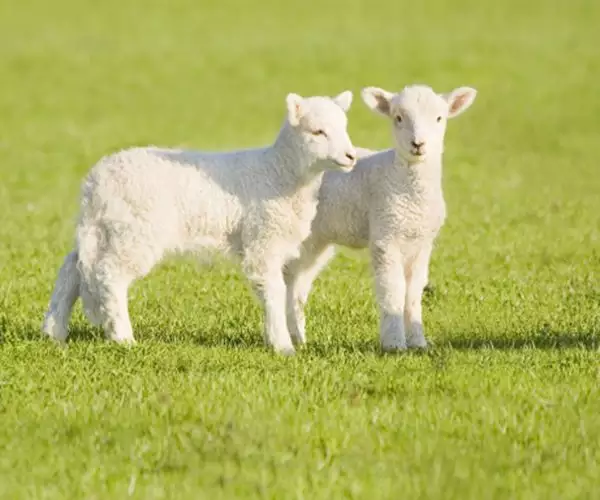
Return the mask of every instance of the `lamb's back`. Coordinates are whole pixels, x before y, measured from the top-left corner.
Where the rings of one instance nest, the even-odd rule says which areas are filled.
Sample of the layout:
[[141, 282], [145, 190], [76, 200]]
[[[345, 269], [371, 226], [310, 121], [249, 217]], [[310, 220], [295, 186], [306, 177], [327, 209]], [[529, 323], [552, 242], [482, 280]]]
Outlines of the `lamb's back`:
[[149, 147], [124, 150], [105, 157], [92, 168], [84, 183], [82, 197], [82, 211], [85, 216], [117, 222], [133, 222], [137, 220], [164, 226], [165, 231], [173, 232], [183, 247], [193, 247], [196, 240], [200, 246], [212, 239], [216, 246], [225, 247], [228, 243], [223, 240], [236, 230], [242, 215], [254, 172], [260, 165], [261, 150], [225, 153], [209, 153], [186, 150]]

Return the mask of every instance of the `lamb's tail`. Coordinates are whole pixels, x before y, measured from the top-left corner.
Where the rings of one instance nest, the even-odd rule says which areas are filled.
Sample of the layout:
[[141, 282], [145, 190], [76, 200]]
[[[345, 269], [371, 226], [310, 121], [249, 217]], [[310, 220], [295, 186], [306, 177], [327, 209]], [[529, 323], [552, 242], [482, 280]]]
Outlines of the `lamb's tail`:
[[95, 276], [100, 247], [100, 228], [94, 224], [80, 224], [77, 231], [77, 240], [76, 249], [67, 255], [59, 272], [49, 306], [42, 327], [42, 331], [51, 337], [61, 342], [66, 340], [68, 336], [68, 324], [72, 309], [77, 299], [81, 297], [84, 310], [90, 322], [97, 325], [101, 323], [100, 312], [100, 306], [97, 300], [97, 280]]
[[68, 324], [72, 309], [80, 293], [80, 276], [77, 267], [78, 254], [75, 249], [65, 257], [63, 264], [59, 272], [51, 299], [42, 327], [42, 332], [59, 341], [65, 341], [68, 335]]

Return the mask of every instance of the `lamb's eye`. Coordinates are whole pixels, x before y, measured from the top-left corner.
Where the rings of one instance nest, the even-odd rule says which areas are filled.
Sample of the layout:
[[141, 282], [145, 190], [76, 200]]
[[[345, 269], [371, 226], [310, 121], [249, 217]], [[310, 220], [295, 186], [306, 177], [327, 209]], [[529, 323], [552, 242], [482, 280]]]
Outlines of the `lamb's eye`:
[[396, 115], [396, 119], [395, 117], [397, 123], [401, 123], [402, 121], [402, 116], [400, 115]]
[[442, 116], [438, 116], [437, 118], [437, 122], [441, 122], [442, 118]]
[[327, 135], [325, 131], [321, 129], [316, 130], [312, 131], [312, 134], [315, 136], [325, 136]]

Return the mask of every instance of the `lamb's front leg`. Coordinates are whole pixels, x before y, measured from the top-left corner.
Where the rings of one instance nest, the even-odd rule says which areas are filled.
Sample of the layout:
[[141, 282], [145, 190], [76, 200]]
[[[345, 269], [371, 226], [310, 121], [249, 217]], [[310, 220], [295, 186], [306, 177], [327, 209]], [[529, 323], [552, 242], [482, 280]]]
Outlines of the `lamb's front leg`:
[[432, 247], [431, 242], [427, 242], [419, 251], [413, 260], [407, 264], [406, 273], [407, 280], [406, 299], [406, 304], [404, 320], [407, 333], [407, 346], [410, 348], [424, 348], [428, 345], [424, 335], [422, 320], [422, 298], [423, 292], [428, 280], [428, 270]]
[[306, 341], [306, 335], [305, 331], [306, 321], [304, 310], [308, 297], [311, 288], [302, 287], [301, 276], [290, 276], [286, 277], [287, 297], [287, 304], [286, 308], [287, 320], [287, 325], [293, 342], [297, 345], [303, 345]]
[[406, 287], [405, 279], [403, 257], [400, 251], [392, 245], [375, 243], [371, 245], [372, 262], [374, 271], [376, 292], [381, 313], [380, 336], [381, 344], [383, 351], [393, 351], [407, 349], [404, 325], [405, 291]]
[[272, 347], [275, 352], [285, 355], [293, 355], [295, 352], [287, 326], [286, 313], [286, 286], [284, 281], [282, 265], [279, 265], [278, 261], [273, 259], [269, 262], [262, 261], [256, 262], [251, 259], [246, 259], [244, 266], [247, 275], [253, 285], [254, 289], [264, 308], [264, 338], [266, 345]]

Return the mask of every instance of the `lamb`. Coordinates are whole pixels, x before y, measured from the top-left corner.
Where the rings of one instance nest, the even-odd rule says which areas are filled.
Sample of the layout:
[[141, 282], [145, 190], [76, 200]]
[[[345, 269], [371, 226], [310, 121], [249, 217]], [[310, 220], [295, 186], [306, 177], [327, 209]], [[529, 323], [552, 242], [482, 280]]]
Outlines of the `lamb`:
[[293, 354], [294, 350], [286, 322], [284, 265], [299, 256], [301, 243], [308, 235], [315, 214], [319, 188], [325, 168], [350, 171], [356, 162], [356, 153], [347, 132], [347, 113], [352, 101], [352, 92], [346, 91], [333, 98], [316, 96], [305, 98], [293, 93], [286, 97], [287, 116], [276, 140], [270, 147], [229, 152], [207, 152], [151, 147], [124, 150], [102, 158], [91, 170], [82, 187], [81, 212], [76, 231], [75, 249], [64, 258], [42, 327], [43, 332], [57, 341], [67, 341], [69, 316], [77, 299], [81, 297], [86, 315], [91, 322], [103, 326], [107, 338], [120, 343], [135, 343], [128, 311], [127, 289], [133, 281], [145, 275], [168, 254], [211, 250], [240, 257], [243, 269], [263, 305], [265, 320], [265, 342], [278, 353]]
[[427, 346], [422, 323], [422, 293], [428, 281], [428, 267], [434, 241], [445, 220], [446, 212], [442, 188], [442, 152], [447, 119], [455, 117], [467, 109], [476, 98], [476, 89], [460, 87], [447, 94], [437, 94], [430, 87], [414, 84], [395, 94], [373, 86], [363, 89], [362, 98], [369, 108], [388, 117], [392, 122], [396, 148], [371, 154], [366, 150], [351, 173], [342, 176], [332, 172], [326, 173], [321, 186], [317, 214], [312, 224], [311, 235], [303, 244], [301, 257], [288, 265], [286, 269], [288, 328], [295, 344], [305, 343], [305, 321], [304, 308], [314, 279], [334, 254], [334, 244], [355, 248], [370, 248], [376, 293], [380, 309], [380, 339], [383, 350], [390, 351]]

